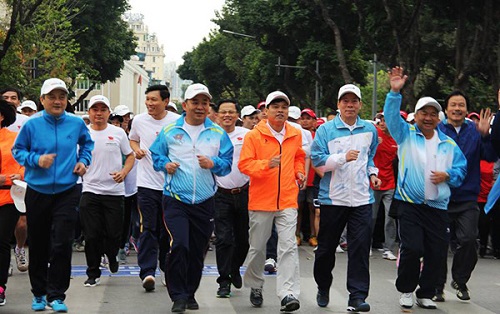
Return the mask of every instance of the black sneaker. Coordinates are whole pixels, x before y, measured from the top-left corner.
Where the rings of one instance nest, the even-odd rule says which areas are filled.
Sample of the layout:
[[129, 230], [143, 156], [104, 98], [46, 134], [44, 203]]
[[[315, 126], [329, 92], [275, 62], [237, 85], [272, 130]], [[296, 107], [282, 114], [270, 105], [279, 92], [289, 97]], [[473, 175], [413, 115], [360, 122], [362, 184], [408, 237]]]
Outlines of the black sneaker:
[[328, 305], [329, 301], [329, 291], [326, 291], [318, 289], [316, 300], [319, 307], [325, 307]]
[[300, 308], [300, 304], [299, 300], [295, 298], [292, 294], [290, 294], [286, 296], [281, 300], [281, 306], [280, 311], [285, 312], [290, 312], [298, 310]]
[[456, 294], [459, 299], [463, 301], [467, 301], [470, 300], [470, 294], [466, 284], [457, 284], [457, 289]]
[[199, 305], [195, 299], [194, 297], [188, 299], [186, 308], [189, 310], [197, 310], [199, 309]]
[[255, 307], [261, 307], [263, 302], [262, 292], [262, 288], [251, 288], [250, 299], [251, 304]]
[[238, 289], [242, 288], [242, 279], [241, 275], [238, 271], [231, 275], [231, 281], [234, 287]]
[[187, 301], [183, 299], [178, 300], [174, 301], [171, 310], [171, 312], [176, 313], [184, 313], [187, 307]]
[[432, 299], [435, 302], [445, 302], [445, 294], [443, 290], [439, 289], [437, 289], [435, 295]]
[[370, 306], [368, 303], [361, 299], [355, 299], [353, 300], [349, 300], [347, 310], [349, 312], [369, 312], [370, 310]]
[[110, 273], [114, 274], [118, 272], [119, 268], [119, 263], [117, 257], [118, 256], [113, 256], [108, 258], [108, 268], [110, 272]]
[[92, 287], [96, 286], [100, 284], [100, 278], [89, 278], [84, 282], [84, 286], [87, 287]]
[[229, 298], [230, 296], [230, 284], [228, 283], [223, 283], [222, 285], [221, 283], [217, 291], [217, 297], [222, 298]]

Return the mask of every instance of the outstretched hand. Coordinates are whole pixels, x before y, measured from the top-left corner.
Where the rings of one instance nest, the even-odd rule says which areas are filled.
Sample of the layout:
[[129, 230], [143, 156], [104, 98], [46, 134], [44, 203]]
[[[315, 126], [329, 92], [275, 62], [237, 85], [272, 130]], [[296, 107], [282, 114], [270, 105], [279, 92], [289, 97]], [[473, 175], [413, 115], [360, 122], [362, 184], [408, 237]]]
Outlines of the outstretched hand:
[[485, 109], [481, 109], [480, 114], [480, 118], [479, 122], [477, 126], [477, 129], [482, 136], [484, 137], [488, 135], [489, 134], [490, 126], [491, 121], [493, 116], [491, 112], [491, 109], [487, 108], [485, 111]]
[[389, 72], [389, 78], [391, 89], [391, 91], [398, 93], [399, 93], [405, 84], [408, 77], [407, 75], [403, 75], [404, 71], [405, 70], [401, 67], [397, 66], [392, 68]]

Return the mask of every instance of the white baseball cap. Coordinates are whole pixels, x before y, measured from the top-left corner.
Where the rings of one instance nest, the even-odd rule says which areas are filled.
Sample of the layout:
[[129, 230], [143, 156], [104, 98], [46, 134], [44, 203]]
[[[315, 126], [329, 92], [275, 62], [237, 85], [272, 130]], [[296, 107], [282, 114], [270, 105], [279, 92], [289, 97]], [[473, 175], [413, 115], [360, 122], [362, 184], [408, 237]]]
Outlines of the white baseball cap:
[[360, 89], [356, 86], [352, 84], [346, 84], [339, 89], [338, 96], [338, 101], [344, 95], [348, 93], [352, 93], [355, 94], [361, 101], [361, 93]]
[[407, 122], [411, 122], [415, 120], [415, 113], [411, 112], [413, 113], [409, 113], [406, 119]]
[[205, 85], [198, 83], [196, 83], [191, 85], [186, 89], [184, 99], [185, 101], [193, 98], [200, 94], [206, 95], [209, 99], [213, 99], [208, 89]]
[[437, 109], [438, 112], [442, 111], [442, 107], [441, 106], [434, 98], [430, 97], [423, 97], [419, 99], [415, 107], [415, 112], [416, 112], [426, 106], [431, 106]]
[[93, 96], [92, 96], [89, 102], [88, 108], [90, 109], [93, 105], [100, 103], [102, 103], [106, 105], [111, 112], [111, 107], [108, 98], [102, 95], [95, 95]]
[[177, 113], [177, 107], [175, 103], [171, 102], [170, 101], [167, 105], [167, 107], [173, 108]]
[[241, 111], [241, 118], [244, 118], [245, 116], [249, 116], [255, 113], [259, 113], [261, 111], [250, 105], [246, 105], [248, 106], [243, 107]]
[[59, 89], [64, 91], [67, 93], [69, 93], [67, 88], [65, 82], [60, 79], [56, 78], [52, 78], [45, 80], [42, 86], [41, 91], [41, 96], [48, 94], [52, 91], [56, 89]]
[[24, 201], [26, 192], [27, 184], [26, 182], [19, 180], [12, 180], [13, 183], [10, 190], [10, 194], [14, 202], [15, 206], [19, 212], [24, 213], [26, 212], [26, 208], [25, 203]]
[[299, 119], [301, 116], [301, 111], [299, 107], [295, 106], [290, 106], [288, 116], [291, 118], [295, 119]]
[[129, 109], [128, 106], [124, 105], [119, 105], [115, 107], [113, 113], [120, 116], [123, 116], [127, 114], [132, 113]]
[[21, 110], [25, 108], [29, 108], [35, 111], [37, 111], [37, 106], [34, 101], [29, 100], [27, 100], [23, 102], [22, 103], [19, 107], [19, 110]]
[[268, 107], [271, 102], [277, 99], [282, 99], [286, 101], [288, 105], [290, 105], [290, 101], [287, 95], [284, 93], [280, 91], [275, 91], [273, 92], [272, 92], [267, 96], [265, 104], [266, 104], [266, 108]]

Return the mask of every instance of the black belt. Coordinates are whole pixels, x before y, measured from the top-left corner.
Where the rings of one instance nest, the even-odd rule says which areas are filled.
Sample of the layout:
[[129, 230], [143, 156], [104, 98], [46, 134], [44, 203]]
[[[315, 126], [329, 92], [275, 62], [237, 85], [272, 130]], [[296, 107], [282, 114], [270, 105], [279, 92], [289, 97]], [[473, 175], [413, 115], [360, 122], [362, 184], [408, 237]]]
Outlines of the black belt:
[[247, 189], [248, 189], [249, 184], [247, 182], [244, 186], [236, 188], [229, 189], [221, 188], [223, 187], [218, 187], [218, 192], [224, 193], [226, 194], [230, 194], [234, 195], [235, 194], [239, 194], [243, 191]]
[[11, 189], [11, 185], [2, 185], [1, 187], [0, 185], [0, 190], [10, 190]]

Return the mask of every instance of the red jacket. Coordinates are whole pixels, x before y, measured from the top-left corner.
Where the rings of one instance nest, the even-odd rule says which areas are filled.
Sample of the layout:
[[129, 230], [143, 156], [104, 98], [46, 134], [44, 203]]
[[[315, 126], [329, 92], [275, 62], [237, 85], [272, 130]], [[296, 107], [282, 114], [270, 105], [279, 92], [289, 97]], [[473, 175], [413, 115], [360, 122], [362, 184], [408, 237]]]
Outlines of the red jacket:
[[[299, 190], [296, 180], [296, 175], [300, 172], [305, 174], [304, 166], [306, 154], [302, 148], [302, 136], [300, 131], [285, 122], [285, 136], [281, 145], [271, 132], [267, 124], [267, 120], [262, 120], [254, 129], [246, 134], [242, 148], [238, 165], [239, 170], [250, 177], [249, 196], [249, 200], [248, 209], [262, 211], [279, 211], [288, 208], [298, 208], [297, 198]], [[268, 166], [270, 158], [281, 154], [281, 159], [280, 166], [275, 168], [270, 169]]]
[[395, 187], [395, 179], [394, 174], [393, 161], [397, 156], [397, 144], [394, 140], [390, 135], [385, 133], [381, 129], [377, 128], [378, 135], [381, 139], [377, 148], [376, 153], [374, 157], [374, 162], [375, 166], [379, 169], [378, 178], [382, 181], [381, 186], [379, 190], [384, 191], [396, 188]]

